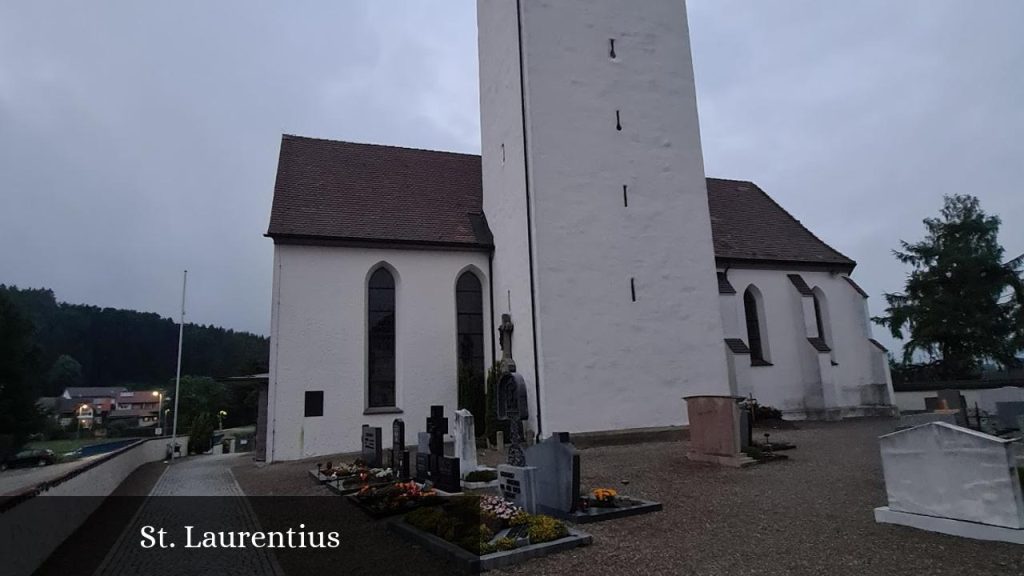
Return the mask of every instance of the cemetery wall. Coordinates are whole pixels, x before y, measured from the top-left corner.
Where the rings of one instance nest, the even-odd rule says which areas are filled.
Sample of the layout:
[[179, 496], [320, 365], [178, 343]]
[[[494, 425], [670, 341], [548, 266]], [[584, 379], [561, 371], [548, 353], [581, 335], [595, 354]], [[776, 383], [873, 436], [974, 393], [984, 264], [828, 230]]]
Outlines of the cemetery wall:
[[[822, 401], [820, 368], [816, 364], [817, 354], [807, 339], [807, 325], [816, 333], [813, 308], [807, 311], [799, 294], [787, 275], [797, 271], [729, 268], [728, 279], [737, 292], [734, 298], [722, 298], [722, 316], [739, 318], [739, 334], [744, 341], [749, 343], [744, 322], [743, 293], [753, 284], [762, 294], [764, 329], [768, 336], [763, 344], [770, 366], [750, 367], [747, 377], [755, 397], [763, 404], [770, 405], [796, 416], [809, 409], [817, 409]], [[823, 304], [828, 310], [823, 315], [827, 320], [835, 364], [831, 368], [836, 387], [838, 407], [855, 407], [862, 404], [862, 388], [874, 384], [884, 384], [892, 399], [891, 383], [884, 371], [877, 370], [877, 355], [885, 355], [870, 343], [871, 331], [865, 299], [840, 276], [826, 272], [798, 271], [812, 289], [818, 288], [825, 296]]]
[[[686, 420], [683, 395], [729, 393], [714, 270], [714, 259], [685, 7], [681, 0], [649, 0], [640, 11], [630, 0], [548, 1], [521, 1], [531, 197], [534, 204], [535, 266], [543, 395], [543, 432], [580, 432], [683, 424]], [[611, 53], [611, 39], [616, 39], [614, 58]]]
[[497, 0], [478, 0], [478, 19], [483, 205], [495, 243], [492, 271], [492, 292], [495, 299], [493, 326], [501, 325], [501, 313], [510, 313], [515, 326], [513, 353], [517, 368], [528, 384], [530, 401], [530, 428], [536, 430], [536, 385], [531, 277], [531, 248], [528, 209], [523, 111], [521, 84], [518, 20], [516, 2]]
[[[902, 411], [922, 411], [926, 410], [925, 398], [937, 397], [937, 391], [912, 391], [908, 392], [895, 392], [895, 404]], [[963, 389], [959, 391], [964, 397], [968, 407], [972, 410], [977, 402], [981, 408], [990, 412], [995, 412], [995, 407], [993, 402], [990, 408], [986, 408], [982, 405], [983, 399], [981, 390], [975, 390]]]
[[[52, 552], [81, 525], [124, 480], [141, 465], [163, 459], [170, 439], [165, 437], [145, 440], [111, 453], [72, 471], [59, 478], [26, 489], [25, 492], [39, 492], [36, 496], [23, 499], [10, 508], [0, 511], [0, 556], [3, 560], [5, 574], [29, 574], [41, 565]], [[183, 454], [187, 454], [188, 436], [179, 436], [178, 440]]]
[[[484, 287], [484, 336], [491, 334], [486, 253], [283, 245], [276, 245], [268, 419], [269, 423], [268, 454], [270, 460], [286, 460], [359, 450], [362, 424], [389, 429], [395, 416], [414, 423], [425, 421], [431, 405], [443, 405], [449, 413], [457, 407], [457, 361], [455, 287], [458, 276], [466, 269], [474, 270]], [[396, 403], [403, 413], [366, 414], [366, 284], [369, 275], [381, 261], [390, 266], [396, 282]], [[323, 417], [304, 417], [304, 392], [324, 391]], [[485, 337], [485, 364], [491, 363], [490, 341]], [[415, 427], [408, 429], [406, 443], [415, 444]]]

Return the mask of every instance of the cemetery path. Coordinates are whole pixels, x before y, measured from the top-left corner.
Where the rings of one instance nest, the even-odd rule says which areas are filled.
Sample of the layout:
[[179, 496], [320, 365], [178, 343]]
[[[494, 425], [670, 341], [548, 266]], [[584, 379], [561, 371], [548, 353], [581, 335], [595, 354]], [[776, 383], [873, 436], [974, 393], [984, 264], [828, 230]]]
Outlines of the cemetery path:
[[[264, 549], [199, 548], [191, 545], [201, 543], [204, 532], [252, 532], [260, 530], [259, 523], [244, 493], [230, 471], [242, 454], [187, 457], [168, 466], [126, 529], [95, 572], [96, 576], [156, 576], [193, 575], [213, 573], [227, 575], [269, 575], [282, 573], [271, 551]], [[167, 530], [161, 547], [158, 538], [160, 528]], [[149, 526], [152, 538], [145, 538], [142, 531]], [[191, 533], [186, 532], [185, 526], [193, 526]], [[153, 544], [148, 549], [144, 544]]]

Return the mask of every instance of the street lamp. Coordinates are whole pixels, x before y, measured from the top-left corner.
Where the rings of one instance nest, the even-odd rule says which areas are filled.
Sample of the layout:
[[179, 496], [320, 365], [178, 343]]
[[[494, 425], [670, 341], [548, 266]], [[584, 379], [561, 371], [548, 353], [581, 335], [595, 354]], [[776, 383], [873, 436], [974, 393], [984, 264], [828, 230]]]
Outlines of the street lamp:
[[163, 432], [163, 396], [162, 391], [153, 391], [151, 395], [158, 396], [158, 425], [160, 429], [161, 435]]

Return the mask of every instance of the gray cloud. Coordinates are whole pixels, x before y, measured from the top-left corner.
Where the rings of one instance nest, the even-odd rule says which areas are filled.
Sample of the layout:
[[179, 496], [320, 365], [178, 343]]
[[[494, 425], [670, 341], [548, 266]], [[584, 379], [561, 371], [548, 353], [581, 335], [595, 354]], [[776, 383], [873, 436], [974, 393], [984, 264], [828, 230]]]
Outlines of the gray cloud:
[[[252, 1], [145, 3], [125, 0], [86, 4], [71, 1], [3, 3], [0, 12], [0, 282], [53, 287], [62, 299], [175, 314], [181, 269], [190, 268], [190, 320], [267, 333], [269, 326], [272, 244], [265, 238], [280, 133], [472, 152], [479, 152], [475, 4], [472, 0], [274, 3]], [[1018, 136], [1024, 132], [1024, 41], [1015, 29], [1024, 19], [1024, 4], [1015, 0], [824, 3], [818, 1], [690, 0], [689, 8], [707, 174], [755, 180], [821, 237], [860, 263], [855, 276], [872, 295], [873, 312], [882, 312], [881, 292], [899, 290], [905, 272], [888, 254], [900, 238], [919, 238], [922, 218], [936, 213], [943, 193], [970, 192], [1005, 220], [1002, 239], [1011, 256], [1024, 251], [1023, 149]]]

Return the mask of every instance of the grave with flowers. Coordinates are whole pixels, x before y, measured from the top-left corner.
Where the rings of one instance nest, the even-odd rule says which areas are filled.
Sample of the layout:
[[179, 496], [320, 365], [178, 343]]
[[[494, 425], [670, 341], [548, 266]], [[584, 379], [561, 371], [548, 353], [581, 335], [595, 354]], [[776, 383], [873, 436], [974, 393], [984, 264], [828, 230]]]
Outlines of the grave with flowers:
[[325, 485], [334, 492], [345, 494], [353, 492], [368, 484], [377, 485], [391, 482], [396, 478], [391, 466], [386, 466], [381, 457], [381, 429], [364, 425], [362, 436], [362, 454], [352, 462], [337, 462], [329, 461], [317, 463], [317, 469], [309, 471], [309, 475], [318, 482]]

